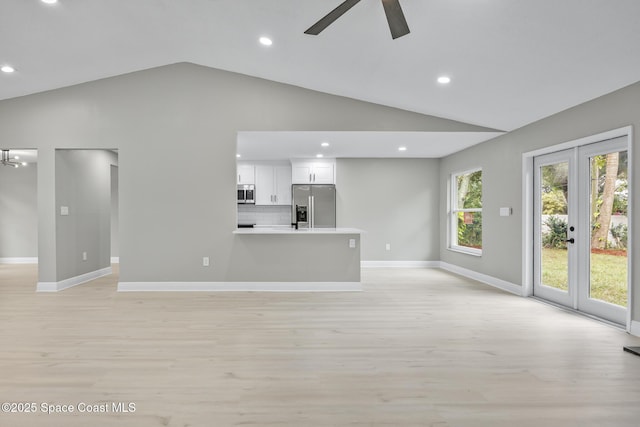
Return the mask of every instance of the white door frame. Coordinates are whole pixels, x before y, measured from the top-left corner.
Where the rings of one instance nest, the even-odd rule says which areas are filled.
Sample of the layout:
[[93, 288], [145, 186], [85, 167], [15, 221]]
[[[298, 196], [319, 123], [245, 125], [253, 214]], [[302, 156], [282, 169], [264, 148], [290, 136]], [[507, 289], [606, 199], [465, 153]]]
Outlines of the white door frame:
[[[633, 159], [633, 129], [631, 125], [621, 128], [547, 147], [523, 153], [522, 157], [523, 167], [522, 192], [523, 196], [522, 213], [522, 240], [523, 244], [522, 251], [522, 296], [533, 296], [534, 252], [534, 172], [534, 158], [538, 156], [620, 137], [627, 137], [627, 148], [629, 159]], [[631, 262], [633, 258], [632, 243], [634, 227], [633, 220], [632, 203], [628, 207], [628, 229], [629, 241], [627, 250], [628, 256], [628, 303], [626, 331], [631, 333], [631, 317], [633, 310], [633, 289], [631, 285], [633, 274], [633, 266]], [[629, 194], [633, 194], [633, 177], [634, 173], [633, 162], [630, 161], [628, 170]]]
[[[578, 176], [577, 167], [578, 161], [577, 148], [572, 148], [534, 157], [534, 184], [536, 180], [536, 175], [540, 173], [539, 167], [564, 162], [568, 163], [568, 213], [567, 226], [578, 226], [578, 208], [576, 210], [578, 194]], [[531, 291], [541, 298], [578, 310], [578, 294], [577, 290], [578, 278], [577, 271], [570, 267], [577, 265], [578, 256], [577, 247], [572, 244], [567, 244], [567, 281], [568, 289], [566, 293], [551, 287], [541, 286], [535, 291], [535, 276], [536, 272], [542, 273], [540, 256], [534, 256], [534, 268], [532, 272], [534, 276], [534, 280]], [[534, 197], [533, 230], [534, 249], [538, 251], [543, 245], [538, 239], [542, 238], [541, 231], [541, 223], [538, 214], [542, 213], [541, 207], [535, 205], [540, 195], [540, 176], [533, 192]], [[580, 226], [574, 231], [567, 230], [567, 238], [571, 237], [579, 242], [583, 240]], [[541, 277], [538, 284], [543, 285]]]

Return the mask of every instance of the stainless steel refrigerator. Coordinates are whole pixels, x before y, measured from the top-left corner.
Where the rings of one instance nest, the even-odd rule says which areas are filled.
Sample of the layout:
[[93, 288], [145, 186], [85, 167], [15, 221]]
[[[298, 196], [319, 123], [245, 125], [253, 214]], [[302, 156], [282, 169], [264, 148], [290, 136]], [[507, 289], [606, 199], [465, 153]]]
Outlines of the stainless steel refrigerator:
[[324, 185], [318, 184], [313, 185], [307, 184], [294, 184], [292, 187], [292, 221], [298, 224], [299, 228], [336, 228], [336, 194], [335, 185], [331, 184]]

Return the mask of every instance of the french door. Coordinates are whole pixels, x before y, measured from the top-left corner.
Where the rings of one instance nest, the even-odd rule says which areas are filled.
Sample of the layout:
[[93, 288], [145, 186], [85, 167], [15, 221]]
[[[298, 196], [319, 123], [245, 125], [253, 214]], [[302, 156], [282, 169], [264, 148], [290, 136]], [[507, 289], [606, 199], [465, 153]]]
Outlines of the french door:
[[534, 295], [561, 305], [593, 315], [621, 325], [626, 325], [628, 298], [628, 263], [627, 259], [628, 233], [627, 210], [629, 206], [627, 136], [535, 157], [534, 162]]

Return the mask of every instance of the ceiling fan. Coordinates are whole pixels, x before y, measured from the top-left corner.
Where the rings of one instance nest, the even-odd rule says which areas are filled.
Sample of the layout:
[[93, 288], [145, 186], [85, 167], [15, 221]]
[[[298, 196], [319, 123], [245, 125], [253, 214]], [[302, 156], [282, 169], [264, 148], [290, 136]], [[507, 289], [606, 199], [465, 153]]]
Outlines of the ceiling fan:
[[[399, 0], [381, 0], [384, 8], [391, 33], [393, 39], [401, 37], [409, 33], [410, 31], [399, 2]], [[317, 35], [330, 25], [355, 5], [361, 0], [346, 0], [308, 29], [307, 29], [304, 34]]]

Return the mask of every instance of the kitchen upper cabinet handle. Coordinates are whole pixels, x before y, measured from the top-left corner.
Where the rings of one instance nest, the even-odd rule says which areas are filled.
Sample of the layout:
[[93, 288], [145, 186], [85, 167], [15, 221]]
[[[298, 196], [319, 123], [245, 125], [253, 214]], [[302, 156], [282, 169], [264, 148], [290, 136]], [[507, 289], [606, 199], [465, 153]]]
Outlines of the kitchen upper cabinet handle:
[[274, 195], [274, 203], [277, 203], [277, 195]]
[[241, 176], [242, 175], [238, 174], [238, 183], [242, 182], [241, 181]]
[[317, 181], [316, 180], [316, 175], [314, 172], [313, 177], [313, 182]]
[[312, 174], [310, 174], [309, 177], [309, 182], [312, 182]]

